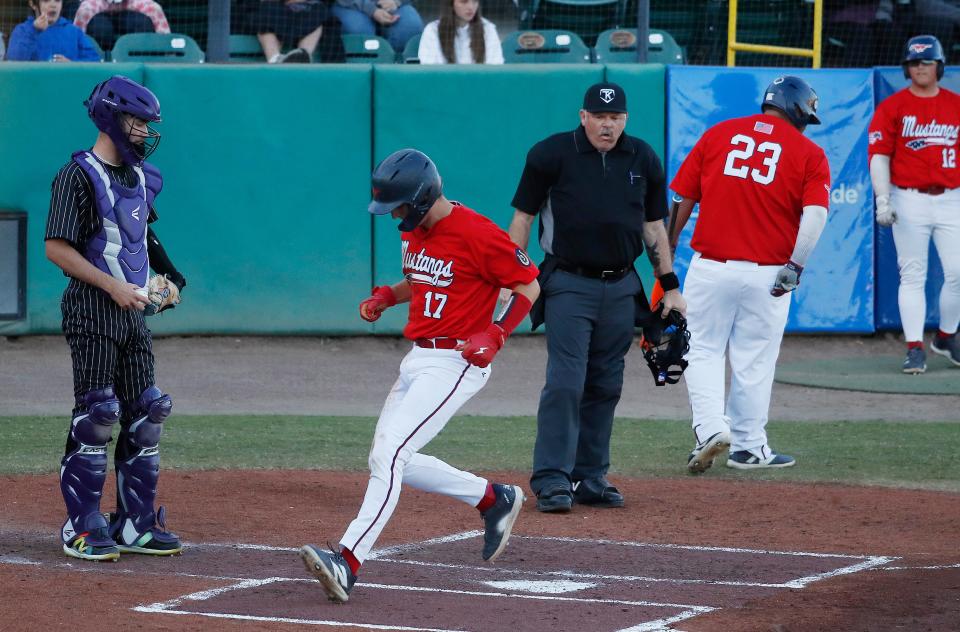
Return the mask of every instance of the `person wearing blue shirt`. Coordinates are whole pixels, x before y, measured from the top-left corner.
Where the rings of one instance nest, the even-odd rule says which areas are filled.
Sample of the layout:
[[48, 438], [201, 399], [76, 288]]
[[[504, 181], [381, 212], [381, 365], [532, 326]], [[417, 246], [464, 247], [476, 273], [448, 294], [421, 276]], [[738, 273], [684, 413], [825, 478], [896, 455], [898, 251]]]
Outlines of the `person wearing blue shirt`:
[[27, 1], [34, 15], [15, 27], [11, 34], [7, 52], [7, 61], [51, 61], [58, 62], [81, 61], [101, 61], [100, 55], [87, 35], [72, 23], [61, 16], [62, 0], [37, 0], [39, 2]]

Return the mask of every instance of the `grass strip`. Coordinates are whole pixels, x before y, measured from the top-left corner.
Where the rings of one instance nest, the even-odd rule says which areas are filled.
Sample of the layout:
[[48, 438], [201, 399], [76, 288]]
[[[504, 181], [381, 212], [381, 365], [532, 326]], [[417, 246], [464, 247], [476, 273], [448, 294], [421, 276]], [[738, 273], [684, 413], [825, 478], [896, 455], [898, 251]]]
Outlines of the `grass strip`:
[[[768, 424], [772, 447], [798, 458], [796, 468], [739, 473], [717, 464], [709, 473], [710, 478], [815, 482], [919, 488], [960, 492], [960, 429], [956, 422], [775, 422]], [[177, 416], [166, 423], [161, 448], [163, 468], [190, 469], [307, 469], [364, 471], [375, 422], [372, 418], [352, 417], [236, 415], [232, 416]], [[423, 450], [460, 468], [477, 471], [508, 470], [529, 472], [537, 423], [530, 417], [455, 416], [442, 433]], [[618, 419], [613, 430], [611, 476], [654, 477], [684, 477], [686, 456], [693, 445], [688, 421]], [[0, 474], [57, 473], [65, 439], [67, 420], [61, 417], [0, 417]]]

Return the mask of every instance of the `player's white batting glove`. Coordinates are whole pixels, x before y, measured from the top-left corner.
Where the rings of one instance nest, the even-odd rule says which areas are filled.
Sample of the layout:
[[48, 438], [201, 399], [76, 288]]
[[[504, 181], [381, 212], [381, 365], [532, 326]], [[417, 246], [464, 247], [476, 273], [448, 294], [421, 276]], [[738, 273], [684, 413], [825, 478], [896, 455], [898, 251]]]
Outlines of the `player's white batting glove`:
[[794, 290], [798, 287], [800, 275], [801, 275], [804, 267], [790, 261], [778, 272], [774, 285], [770, 292], [772, 296], [779, 297]]
[[890, 205], [889, 195], [882, 195], [876, 197], [876, 220], [879, 225], [884, 226], [891, 226], [897, 221], [897, 215], [895, 211]]

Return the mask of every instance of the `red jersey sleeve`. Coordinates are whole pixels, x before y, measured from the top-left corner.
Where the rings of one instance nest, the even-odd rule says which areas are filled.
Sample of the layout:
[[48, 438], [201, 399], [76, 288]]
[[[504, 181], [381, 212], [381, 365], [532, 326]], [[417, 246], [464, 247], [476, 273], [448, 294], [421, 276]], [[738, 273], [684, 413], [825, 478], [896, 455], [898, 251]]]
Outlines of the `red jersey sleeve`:
[[868, 156], [878, 155], [893, 155], [897, 133], [897, 114], [893, 99], [889, 98], [879, 104], [871, 121], [868, 133]]
[[696, 144], [683, 162], [681, 166], [670, 185], [671, 190], [688, 199], [698, 201], [702, 198], [701, 183], [702, 162], [704, 153], [704, 146], [708, 141], [709, 134], [704, 134]]
[[525, 251], [520, 248], [509, 238], [508, 234], [491, 221], [485, 219], [477, 224], [475, 238], [472, 242], [476, 245], [475, 256], [480, 263], [478, 267], [484, 280], [497, 287], [509, 288], [522, 284], [528, 284], [537, 278], [539, 272]]
[[830, 187], [830, 178], [829, 163], [822, 149], [816, 146], [816, 150], [811, 152], [808, 158], [807, 168], [805, 176], [802, 197], [802, 206], [820, 206], [829, 209]]

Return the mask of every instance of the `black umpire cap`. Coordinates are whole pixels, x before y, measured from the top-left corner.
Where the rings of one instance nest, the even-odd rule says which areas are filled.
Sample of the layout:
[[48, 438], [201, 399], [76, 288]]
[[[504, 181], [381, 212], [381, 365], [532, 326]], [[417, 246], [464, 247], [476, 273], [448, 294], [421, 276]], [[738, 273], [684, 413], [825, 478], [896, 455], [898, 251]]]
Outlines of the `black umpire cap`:
[[602, 82], [593, 85], [585, 92], [583, 103], [583, 110], [592, 113], [608, 112], [621, 113], [627, 113], [626, 95], [622, 87], [617, 84], [610, 82]]

